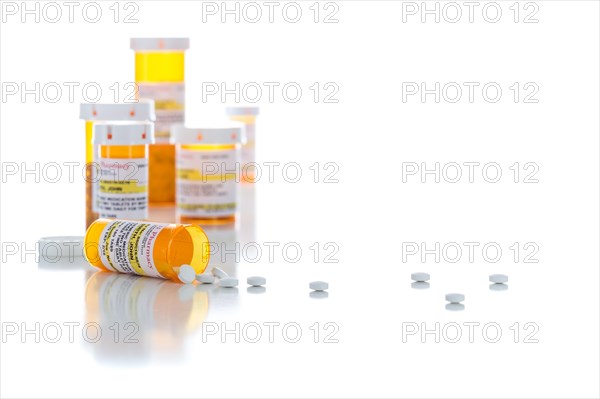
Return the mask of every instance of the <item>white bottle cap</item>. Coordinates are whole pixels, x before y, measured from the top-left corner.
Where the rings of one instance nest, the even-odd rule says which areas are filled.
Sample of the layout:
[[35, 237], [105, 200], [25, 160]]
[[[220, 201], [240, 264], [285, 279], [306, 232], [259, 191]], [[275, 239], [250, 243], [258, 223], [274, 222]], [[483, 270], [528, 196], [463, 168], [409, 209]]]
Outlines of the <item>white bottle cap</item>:
[[80, 104], [80, 118], [85, 120], [104, 121], [153, 121], [156, 119], [155, 114], [154, 100], [147, 100], [141, 100], [135, 103], [84, 103]]
[[101, 145], [135, 145], [152, 144], [154, 141], [154, 124], [151, 122], [99, 122], [94, 124], [93, 143]]
[[235, 144], [242, 143], [244, 141], [244, 130], [242, 124], [226, 124], [218, 127], [207, 127], [189, 128], [182, 125], [174, 125], [171, 129], [173, 141], [178, 144]]
[[227, 106], [226, 109], [226, 114], [230, 116], [249, 115], [258, 115], [259, 113], [259, 107], [257, 106], [245, 106], [241, 105], [239, 106]]
[[137, 51], [167, 50], [184, 50], [189, 49], [190, 43], [189, 38], [130, 38], [130, 48]]

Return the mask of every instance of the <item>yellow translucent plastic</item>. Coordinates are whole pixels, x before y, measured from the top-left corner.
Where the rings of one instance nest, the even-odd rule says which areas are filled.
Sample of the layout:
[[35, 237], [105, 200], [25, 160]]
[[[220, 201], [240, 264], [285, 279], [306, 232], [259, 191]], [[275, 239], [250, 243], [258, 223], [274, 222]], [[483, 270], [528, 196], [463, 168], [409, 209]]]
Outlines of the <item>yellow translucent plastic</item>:
[[139, 51], [135, 53], [135, 78], [137, 82], [152, 82], [156, 83], [165, 82], [184, 82], [185, 51]]
[[[195, 217], [180, 215], [178, 215], [178, 221], [181, 223], [196, 223], [202, 225], [221, 225], [234, 223], [236, 218], [235, 215], [215, 217]], [[217, 151], [230, 150], [235, 151], [237, 146], [236, 144], [216, 144], [212, 145], [202, 144], [180, 144], [176, 146], [178, 149], [198, 151], [206, 152], [209, 151]], [[222, 178], [218, 175], [218, 179]]]
[[[135, 77], [136, 83], [183, 83], [185, 74], [185, 51], [177, 50], [173, 51], [136, 51], [135, 56]], [[172, 205], [175, 200], [175, 150], [173, 144], [163, 143], [150, 144], [149, 153], [149, 176], [152, 183], [149, 190], [149, 202], [154, 205]], [[156, 111], [171, 109], [183, 109], [184, 105], [158, 99], [154, 99]], [[169, 132], [155, 131], [156, 137], [168, 137]]]
[[93, 131], [94, 121], [85, 121], [86, 153], [86, 203], [86, 228], [88, 228], [92, 222], [98, 218], [98, 213], [93, 211], [93, 178], [92, 174], [94, 167], [90, 164], [94, 161], [93, 152], [94, 154], [93, 143]]
[[[189, 224], [169, 224], [159, 232], [155, 240], [152, 258], [157, 271], [166, 278], [177, 282], [181, 282], [178, 277], [179, 268], [185, 264], [192, 266], [197, 274], [203, 273], [209, 263], [210, 253], [210, 247], [208, 238], [204, 231], [198, 226]], [[108, 219], [98, 219], [87, 229], [84, 246], [86, 259], [92, 266], [105, 271], [112, 271], [103, 264], [99, 255], [99, 247], [103, 230], [112, 220]]]

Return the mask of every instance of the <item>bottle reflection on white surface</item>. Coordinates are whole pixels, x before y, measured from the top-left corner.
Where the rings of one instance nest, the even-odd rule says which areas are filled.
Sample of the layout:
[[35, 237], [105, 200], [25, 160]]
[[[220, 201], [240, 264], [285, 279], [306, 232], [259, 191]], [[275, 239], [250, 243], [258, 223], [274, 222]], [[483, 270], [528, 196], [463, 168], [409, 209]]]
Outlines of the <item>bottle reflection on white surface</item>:
[[242, 255], [242, 245], [239, 241], [238, 227], [238, 223], [229, 223], [229, 224], [201, 226], [205, 232], [210, 242], [210, 260], [206, 272], [210, 272], [213, 267], [218, 267], [231, 276], [237, 276], [237, 267]]
[[241, 199], [240, 214], [239, 218], [240, 220], [240, 240], [242, 244], [251, 242], [255, 242], [256, 238], [256, 189], [255, 187], [256, 183], [245, 183], [241, 185], [240, 195]]
[[100, 271], [92, 275], [87, 282], [85, 294], [86, 310], [86, 323], [96, 323], [102, 335], [97, 342], [90, 343], [94, 353], [100, 360], [121, 362], [146, 360], [154, 354], [179, 356], [182, 352], [186, 336], [200, 327], [202, 322], [206, 319], [209, 307], [209, 295], [191, 284], [185, 285], [161, 279]]

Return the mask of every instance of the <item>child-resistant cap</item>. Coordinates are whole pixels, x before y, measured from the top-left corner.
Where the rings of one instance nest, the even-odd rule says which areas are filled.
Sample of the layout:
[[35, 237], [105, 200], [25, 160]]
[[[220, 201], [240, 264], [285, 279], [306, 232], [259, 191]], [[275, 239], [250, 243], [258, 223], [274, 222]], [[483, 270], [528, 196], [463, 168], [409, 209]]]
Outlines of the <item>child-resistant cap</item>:
[[226, 109], [226, 114], [230, 116], [251, 115], [258, 115], [259, 113], [259, 107], [255, 106], [243, 106], [239, 105], [241, 106], [227, 106]]
[[189, 128], [182, 125], [174, 125], [171, 129], [173, 140], [176, 144], [236, 144], [244, 142], [244, 130], [241, 124], [227, 124], [219, 127], [207, 127]]
[[140, 100], [139, 102], [133, 103], [103, 103], [99, 104], [89, 103], [82, 103], [80, 106], [80, 118], [84, 120], [105, 121], [153, 121], [156, 119], [155, 114], [154, 100]]
[[189, 49], [190, 42], [188, 38], [130, 38], [130, 48], [137, 51], [164, 50], [184, 50]]
[[150, 144], [154, 143], [154, 124], [151, 122], [99, 122], [94, 124], [93, 143], [101, 145], [137, 145]]

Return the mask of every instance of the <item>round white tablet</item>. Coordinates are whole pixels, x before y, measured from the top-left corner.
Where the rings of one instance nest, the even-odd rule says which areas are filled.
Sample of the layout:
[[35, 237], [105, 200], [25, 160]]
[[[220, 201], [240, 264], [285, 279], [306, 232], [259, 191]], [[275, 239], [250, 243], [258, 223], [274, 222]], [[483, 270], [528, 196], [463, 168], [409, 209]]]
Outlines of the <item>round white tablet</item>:
[[455, 293], [450, 293], [445, 295], [445, 300], [451, 303], [459, 303], [465, 300], [465, 296], [463, 294]]
[[328, 283], [323, 281], [314, 281], [309, 283], [309, 288], [315, 291], [324, 291], [328, 289]]
[[262, 286], [266, 284], [266, 278], [259, 276], [252, 276], [247, 278], [247, 284], [253, 286]]
[[489, 276], [489, 281], [495, 283], [504, 283], [508, 282], [508, 276], [503, 274], [493, 274]]
[[196, 275], [194, 268], [189, 265], [184, 264], [180, 266], [178, 273], [178, 277], [181, 282], [187, 284], [193, 283], [195, 281]]
[[430, 279], [430, 275], [428, 273], [418, 272], [416, 273], [412, 273], [411, 275], [411, 279], [418, 282], [424, 282], [429, 280]]
[[232, 288], [237, 286], [238, 284], [238, 280], [237, 278], [229, 277], [224, 277], [226, 278], [221, 278], [218, 283], [219, 286], [221, 287], [228, 288]]
[[217, 267], [213, 267], [213, 268], [211, 271], [212, 275], [220, 279], [226, 278], [230, 276], [227, 273], [221, 269]]
[[212, 274], [206, 273], [202, 273], [204, 274], [200, 274], [196, 275], [196, 280], [201, 283], [204, 284], [211, 284], [214, 282], [215, 278]]

